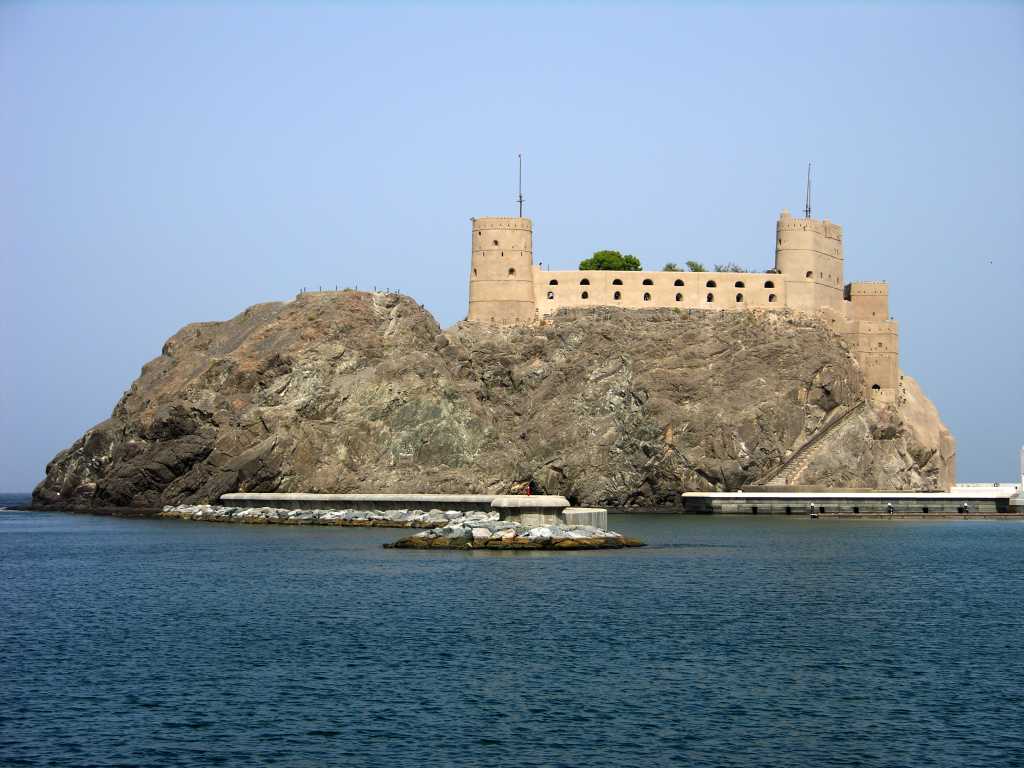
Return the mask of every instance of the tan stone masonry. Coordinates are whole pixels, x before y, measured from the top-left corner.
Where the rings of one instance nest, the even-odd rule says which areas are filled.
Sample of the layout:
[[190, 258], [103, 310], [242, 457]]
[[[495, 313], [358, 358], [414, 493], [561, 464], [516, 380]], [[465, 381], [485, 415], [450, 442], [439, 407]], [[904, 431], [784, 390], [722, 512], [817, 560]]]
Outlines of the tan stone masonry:
[[894, 401], [899, 391], [898, 324], [889, 317], [887, 284], [878, 282], [844, 284], [842, 228], [827, 220], [793, 218], [784, 210], [776, 224], [775, 269], [768, 272], [695, 272], [570, 270], [546, 271], [533, 264], [532, 221], [524, 217], [486, 217], [473, 219], [469, 320], [499, 324], [522, 324], [538, 321], [562, 308], [613, 306], [631, 309], [666, 308], [728, 311], [790, 309], [820, 314], [847, 342], [864, 372], [868, 395], [881, 400]]

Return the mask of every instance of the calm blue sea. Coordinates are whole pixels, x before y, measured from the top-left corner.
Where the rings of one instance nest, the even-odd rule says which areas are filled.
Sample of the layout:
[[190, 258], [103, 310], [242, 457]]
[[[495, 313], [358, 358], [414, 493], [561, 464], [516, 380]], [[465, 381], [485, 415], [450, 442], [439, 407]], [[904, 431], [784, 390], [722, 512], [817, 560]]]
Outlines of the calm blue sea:
[[983, 521], [921, 522], [654, 516], [613, 518], [613, 528], [650, 542], [647, 549], [582, 553], [456, 553], [383, 550], [381, 544], [402, 535], [396, 530], [228, 525], [0, 511], [0, 763], [4, 766], [653, 766], [1011, 766], [1024, 764], [1024, 523]]

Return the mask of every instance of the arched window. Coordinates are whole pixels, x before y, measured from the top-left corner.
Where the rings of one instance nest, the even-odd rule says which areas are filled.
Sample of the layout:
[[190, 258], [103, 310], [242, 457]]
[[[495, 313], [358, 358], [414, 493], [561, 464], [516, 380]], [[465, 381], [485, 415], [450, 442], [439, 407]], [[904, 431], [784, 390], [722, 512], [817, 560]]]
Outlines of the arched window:
[[645, 285], [654, 285], [653, 281], [649, 278], [643, 280], [642, 284]]
[[674, 286], [678, 286], [679, 287], [684, 286], [684, 281], [681, 279], [676, 279], [674, 282]]
[[514, 268], [509, 268], [508, 271], [508, 276], [514, 276], [516, 273]]
[[716, 286], [716, 281], [712, 280], [708, 280], [706, 283], [706, 287], [711, 288], [715, 288]]
[[617, 278], [615, 278], [612, 282], [613, 285], [621, 285], [623, 284], [621, 279]]
[[621, 298], [621, 294], [619, 291], [615, 291], [613, 295], [613, 299], [616, 300], [620, 300]]
[[675, 302], [679, 302], [683, 301], [683, 294], [678, 292], [675, 296]]
[[813, 272], [811, 271], [807, 271], [805, 275], [806, 278], [813, 278]]
[[743, 298], [743, 294], [741, 293], [737, 293], [736, 295], [736, 299], [735, 299], [737, 303], [742, 303], [744, 299]]
[[473, 275], [476, 276], [477, 276], [477, 269], [475, 268], [473, 268]]
[[708, 293], [706, 297], [706, 302], [710, 303], [714, 301], [714, 296], [712, 293]]
[[643, 301], [650, 301], [651, 299], [651, 294], [645, 292], [643, 295]]
[[498, 246], [499, 244], [498, 240], [493, 240], [493, 244], [494, 246]]
[[776, 302], [777, 297], [776, 294], [772, 293], [773, 294], [769, 294], [768, 300], [770, 304]]
[[582, 278], [584, 279], [581, 279], [579, 284], [582, 286], [589, 286], [590, 284], [590, 280], [586, 278]]
[[583, 291], [581, 295], [581, 299], [585, 300], [589, 298], [589, 295], [587, 291]]
[[743, 281], [736, 281], [734, 285], [734, 287], [739, 288], [745, 288], [745, 285]]
[[877, 384], [873, 384], [871, 388], [874, 391], [880, 391], [881, 387]]
[[765, 280], [764, 287], [767, 288], [774, 288], [774, 282], [770, 280], [766, 281]]
[[557, 286], [559, 284], [557, 279], [552, 279], [549, 281], [549, 285], [553, 286]]

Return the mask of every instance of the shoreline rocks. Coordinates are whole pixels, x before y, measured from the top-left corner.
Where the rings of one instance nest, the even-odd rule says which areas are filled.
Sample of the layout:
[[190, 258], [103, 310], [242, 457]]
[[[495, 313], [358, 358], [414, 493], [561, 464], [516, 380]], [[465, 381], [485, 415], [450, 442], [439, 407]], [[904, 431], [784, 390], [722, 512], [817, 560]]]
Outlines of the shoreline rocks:
[[646, 546], [641, 542], [616, 533], [587, 525], [550, 525], [530, 526], [504, 520], [476, 522], [454, 520], [442, 527], [430, 529], [389, 544], [384, 544], [385, 548], [411, 549], [439, 549], [462, 550], [475, 549], [498, 550], [562, 550], [601, 549]]
[[227, 522], [249, 524], [321, 525], [408, 528], [431, 528], [443, 526], [454, 520], [463, 520], [475, 523], [498, 520], [498, 514], [487, 512], [463, 512], [452, 510], [432, 509], [428, 511], [398, 509], [394, 510], [316, 509], [293, 509], [266, 507], [237, 507], [205, 504], [201, 505], [168, 505], [160, 512], [159, 517], [212, 522]]
[[418, 511], [414, 510], [289, 509], [266, 507], [253, 508], [213, 505], [167, 505], [157, 517], [194, 521], [244, 524], [307, 525], [406, 528], [424, 528], [421, 532], [395, 542], [384, 544], [385, 548], [408, 549], [427, 549], [548, 550], [611, 549], [645, 546], [642, 542], [590, 525], [557, 524], [533, 525], [499, 519], [498, 512], [441, 510]]

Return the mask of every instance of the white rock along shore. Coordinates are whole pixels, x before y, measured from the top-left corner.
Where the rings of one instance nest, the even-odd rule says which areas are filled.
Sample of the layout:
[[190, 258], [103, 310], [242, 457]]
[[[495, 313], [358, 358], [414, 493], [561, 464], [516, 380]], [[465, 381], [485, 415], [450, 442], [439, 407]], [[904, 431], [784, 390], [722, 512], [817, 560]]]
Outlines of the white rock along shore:
[[618, 533], [586, 525], [560, 525], [530, 526], [508, 520], [500, 520], [497, 512], [441, 510], [418, 511], [414, 510], [289, 509], [267, 507], [251, 508], [214, 505], [176, 505], [163, 507], [160, 517], [200, 521], [258, 524], [360, 526], [407, 528], [426, 528], [422, 532], [385, 546], [390, 548], [483, 549], [588, 549], [642, 546], [641, 542], [625, 537]]

